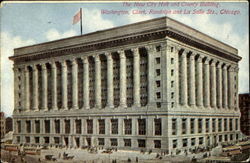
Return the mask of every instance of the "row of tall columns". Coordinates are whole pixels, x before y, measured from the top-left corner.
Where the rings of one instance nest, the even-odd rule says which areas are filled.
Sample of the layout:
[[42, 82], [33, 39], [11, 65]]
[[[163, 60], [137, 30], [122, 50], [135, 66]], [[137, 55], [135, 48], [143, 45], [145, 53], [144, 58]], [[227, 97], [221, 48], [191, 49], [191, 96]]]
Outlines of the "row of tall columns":
[[[49, 110], [48, 105], [48, 89], [51, 88], [51, 104], [52, 110], [58, 110], [58, 82], [61, 82], [61, 93], [62, 109], [66, 110], [70, 108], [68, 108], [68, 71], [67, 60], [62, 61], [58, 61], [61, 65], [61, 81], [58, 81], [58, 75], [56, 61], [49, 62], [51, 69], [51, 75], [50, 77], [51, 81], [50, 85], [52, 86], [48, 87], [48, 70], [45, 62], [41, 64], [41, 94], [39, 94], [40, 85], [38, 85], [38, 71], [37, 65], [31, 65], [32, 71], [30, 73], [29, 66], [25, 66], [25, 106], [26, 110], [30, 110], [31, 103], [30, 102], [30, 93], [32, 94], [32, 110], [39, 110], [38, 105], [38, 96], [42, 96], [41, 109], [45, 111]], [[139, 107], [141, 102], [140, 99], [140, 59], [139, 48], [133, 48], [131, 50], [133, 54], [133, 96], [134, 106]], [[127, 76], [126, 67], [126, 56], [124, 50], [118, 51], [120, 62], [120, 71], [119, 69], [120, 77], [120, 107], [127, 107], [127, 81], [126, 74]], [[111, 52], [107, 52], [109, 53], [105, 53], [107, 60], [107, 107], [112, 108], [114, 107], [114, 97], [113, 74], [113, 60]], [[89, 73], [89, 62], [88, 57], [81, 57], [83, 64], [83, 106], [86, 110], [90, 108], [90, 103], [89, 84], [90, 80]], [[94, 82], [95, 90], [95, 108], [101, 108], [101, 72], [101, 64], [100, 55], [94, 55], [95, 67], [95, 84]], [[71, 59], [72, 71], [72, 109], [79, 109], [78, 102], [78, 64], [76, 59]], [[151, 102], [154, 100], [153, 91], [149, 91], [151, 95], [148, 96], [148, 101]], [[146, 47], [148, 53], [153, 53], [153, 46]], [[30, 84], [32, 84], [32, 92], [30, 92], [30, 88]], [[153, 67], [151, 61], [149, 67]], [[32, 80], [30, 80], [30, 74], [32, 75]], [[153, 74], [153, 69], [149, 76]], [[153, 54], [151, 54], [151, 60], [153, 60], [152, 57]]]
[[228, 65], [210, 58], [197, 54], [190, 52], [192, 51], [180, 49], [180, 68], [179, 72], [180, 82], [180, 104], [184, 106], [190, 105], [191, 106], [195, 106], [193, 105], [215, 108], [228, 108], [232, 109], [236, 107], [237, 103], [234, 102], [236, 97], [235, 96], [236, 90], [233, 85], [238, 83], [234, 80], [235, 72], [235, 68], [232, 66], [229, 67]]

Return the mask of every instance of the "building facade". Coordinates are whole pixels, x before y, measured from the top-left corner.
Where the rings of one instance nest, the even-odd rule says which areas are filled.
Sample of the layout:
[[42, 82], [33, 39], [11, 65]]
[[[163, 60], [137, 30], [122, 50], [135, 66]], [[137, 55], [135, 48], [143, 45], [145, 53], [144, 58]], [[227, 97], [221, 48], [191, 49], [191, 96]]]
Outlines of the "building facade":
[[243, 134], [250, 136], [250, 94], [248, 93], [244, 94], [239, 94], [239, 106], [241, 113], [241, 120], [240, 118], [241, 124], [241, 130]]
[[5, 129], [6, 133], [11, 132], [9, 131], [13, 131], [13, 119], [11, 117], [7, 117], [5, 121]]
[[222, 142], [235, 141], [240, 138], [240, 113], [238, 105], [238, 63], [240, 59], [237, 49], [225, 44], [170, 18], [164, 17], [79, 36], [15, 49], [14, 54], [10, 59], [14, 61], [15, 93], [15, 106], [13, 115], [14, 123], [14, 143], [32, 145], [45, 145], [59, 147], [80, 148], [85, 146], [104, 147], [133, 150], [149, 150], [171, 152], [175, 153], [179, 149], [183, 150], [200, 146], [203, 147]]
[[0, 112], [0, 133], [1, 139], [4, 137], [5, 133], [5, 116], [4, 112]]

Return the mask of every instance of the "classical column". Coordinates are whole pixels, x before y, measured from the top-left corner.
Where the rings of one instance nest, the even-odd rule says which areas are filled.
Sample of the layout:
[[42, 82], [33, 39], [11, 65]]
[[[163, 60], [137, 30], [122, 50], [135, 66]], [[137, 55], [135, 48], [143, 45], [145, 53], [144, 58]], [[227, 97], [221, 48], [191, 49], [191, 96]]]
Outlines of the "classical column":
[[134, 48], [133, 50], [132, 48], [134, 58], [133, 59], [133, 83], [134, 87], [133, 90], [134, 106], [139, 107], [140, 107], [140, 57], [139, 50], [138, 48]]
[[19, 90], [18, 85], [18, 81], [19, 83], [18, 78], [18, 68], [13, 68], [14, 74], [14, 82], [15, 80], [14, 85], [14, 111], [15, 113], [18, 109], [18, 100], [19, 102], [18, 95], [18, 88]]
[[42, 101], [42, 108], [45, 112], [46, 111], [48, 110], [47, 99], [48, 99], [47, 92], [48, 90], [47, 89], [48, 85], [46, 84], [48, 84], [47, 79], [47, 70], [46, 63], [45, 63], [41, 65], [42, 67], [42, 98], [43, 96]]
[[33, 109], [34, 111], [38, 111], [38, 71], [36, 65], [34, 65], [32, 66], [33, 78], [32, 80], [33, 84], [32, 82], [33, 86], [33, 91], [32, 95], [33, 101]]
[[210, 91], [211, 89], [211, 96], [210, 94], [211, 100], [211, 107], [216, 108], [216, 64], [215, 66], [216, 62], [214, 59], [211, 63], [211, 67], [210, 65], [211, 71], [210, 70], [211, 74], [211, 86]]
[[95, 107], [97, 108], [101, 108], [101, 65], [99, 55], [97, 55], [93, 58], [95, 58]]
[[114, 95], [113, 80], [113, 60], [112, 55], [109, 51], [109, 53], [106, 53], [107, 61], [107, 105], [109, 108], [113, 108], [114, 106]]
[[83, 93], [84, 107], [85, 109], [89, 109], [90, 105], [89, 107], [89, 68], [88, 57], [84, 57], [83, 59], [82, 57], [84, 69], [84, 72], [83, 77], [84, 75], [83, 84]]
[[234, 67], [230, 66], [228, 73], [229, 76], [227, 77], [229, 78], [228, 83], [228, 90], [229, 88], [228, 96], [229, 94], [228, 99], [228, 104], [230, 109], [233, 109], [234, 105], [234, 100], [233, 96], [234, 98], [234, 94], [233, 87], [234, 79], [233, 75]]
[[216, 86], [217, 84], [216, 90], [217, 88], [217, 104], [218, 108], [222, 108], [222, 64], [220, 61], [217, 66], [217, 82]]
[[180, 87], [179, 89], [179, 79], [180, 81], [179, 76], [179, 55], [180, 47], [176, 46], [175, 45], [174, 52], [175, 58], [174, 56], [175, 62], [175, 73], [176, 71], [175, 79], [175, 83], [174, 81], [175, 85], [175, 89], [176, 93], [175, 92], [176, 97], [175, 95], [176, 99], [175, 97], [176, 101], [176, 105], [177, 107], [180, 103], [179, 95], [180, 97], [179, 91]]
[[202, 63], [203, 58], [204, 57], [200, 56], [199, 57], [197, 60], [197, 105], [199, 106], [203, 106], [203, 61]]
[[55, 62], [53, 62], [51, 63], [52, 79], [52, 110], [58, 110], [57, 103], [57, 68]]
[[195, 55], [193, 54], [191, 54], [189, 60], [190, 58], [189, 63], [189, 104], [192, 106], [196, 105], [196, 101], [194, 100], [196, 100], [195, 89], [195, 57], [194, 59]]
[[209, 63], [210, 59], [206, 58], [205, 62], [204, 63], [204, 106], [206, 107], [210, 107], [210, 81], [209, 83], [210, 79]]
[[30, 77], [29, 70], [28, 66], [25, 66], [25, 71], [24, 69], [25, 73], [25, 110], [28, 111], [30, 110]]
[[123, 107], [127, 107], [127, 101], [126, 92], [127, 88], [126, 79], [126, 58], [124, 50], [122, 50], [118, 52], [120, 55], [120, 106]]
[[77, 61], [78, 60], [74, 59], [72, 61], [72, 95], [73, 109], [78, 109], [78, 66]]
[[187, 54], [190, 52], [188, 51], [183, 51], [181, 55], [181, 71], [180, 69], [181, 73], [180, 79], [181, 81], [181, 104], [185, 106], [187, 106], [188, 97], [187, 94], [188, 93], [187, 86]]
[[223, 68], [223, 108], [226, 108], [224, 109], [228, 108], [228, 82], [227, 69], [227, 65], [224, 65]]
[[68, 109], [68, 104], [67, 89], [67, 65], [66, 60], [61, 62], [62, 72], [62, 109], [66, 109], [64, 110]]
[[148, 105], [154, 105], [154, 80], [152, 80], [154, 77], [154, 69], [155, 71], [154, 64], [154, 57], [155, 49], [153, 45], [148, 45], [150, 46], [146, 46], [147, 53], [148, 57], [148, 77], [147, 75], [148, 79], [147, 78], [148, 82]]
[[236, 95], [235, 99], [236, 97], [236, 103], [235, 110], [239, 110], [239, 101], [238, 88], [238, 76], [239, 68], [237, 67], [235, 68], [236, 82], [236, 90], [235, 91]]

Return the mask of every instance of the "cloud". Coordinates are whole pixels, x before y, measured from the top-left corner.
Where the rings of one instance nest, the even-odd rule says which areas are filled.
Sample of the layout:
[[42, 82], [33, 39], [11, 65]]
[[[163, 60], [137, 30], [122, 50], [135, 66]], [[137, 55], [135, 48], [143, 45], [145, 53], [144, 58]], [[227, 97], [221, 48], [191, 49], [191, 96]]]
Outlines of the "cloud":
[[60, 33], [55, 29], [54, 28], [47, 31], [45, 35], [46, 35], [46, 39], [49, 41], [57, 40], [59, 39], [75, 36], [76, 34], [77, 33], [73, 30], [70, 30], [63, 33]]
[[220, 22], [218, 23], [212, 20], [211, 20], [210, 16], [206, 15], [197, 15], [192, 17], [192, 18], [181, 15], [171, 15], [170, 17], [175, 19], [196, 29], [214, 38], [238, 49], [238, 55], [242, 57], [242, 59], [239, 63], [239, 93], [245, 93], [249, 92], [249, 41], [249, 37], [247, 34], [245, 37], [241, 38], [233, 29], [232, 25], [228, 22], [222, 23]]
[[114, 23], [112, 21], [104, 19], [101, 14], [100, 10], [98, 9], [85, 9], [87, 8], [83, 9], [83, 29], [87, 32], [93, 32], [98, 30], [102, 30], [114, 27]]
[[[128, 23], [134, 23], [147, 20], [153, 19], [153, 16], [151, 15], [135, 14], [131, 14], [126, 18], [128, 19]], [[131, 9], [130, 13], [133, 13], [133, 10], [138, 10], [136, 9]]]
[[1, 32], [1, 111], [4, 111], [8, 116], [12, 115], [12, 112], [14, 108], [14, 92], [13, 87], [14, 83], [13, 78], [13, 73], [12, 68], [13, 62], [8, 59], [9, 56], [13, 56], [14, 52], [13, 49], [16, 48], [24, 46], [31, 45], [35, 43], [35, 41], [31, 39], [24, 40], [24, 39], [18, 36], [13, 36], [6, 32]]

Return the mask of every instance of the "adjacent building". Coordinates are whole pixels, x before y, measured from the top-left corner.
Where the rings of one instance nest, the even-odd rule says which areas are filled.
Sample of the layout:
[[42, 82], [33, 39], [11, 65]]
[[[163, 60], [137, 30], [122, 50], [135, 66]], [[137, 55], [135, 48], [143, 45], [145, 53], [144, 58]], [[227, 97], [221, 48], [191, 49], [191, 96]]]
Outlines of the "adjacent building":
[[0, 133], [1, 139], [4, 137], [5, 133], [5, 116], [4, 112], [0, 112]]
[[149, 150], [175, 153], [179, 150], [185, 150], [198, 147], [204, 147], [222, 142], [237, 141], [240, 137], [240, 113], [238, 101], [238, 63], [241, 59], [236, 49], [181, 23], [167, 17], [163, 17], [78, 36], [15, 49], [14, 54], [10, 59], [14, 61], [15, 95], [15, 106], [13, 116], [14, 122], [14, 143], [39, 146], [44, 145], [58, 147], [79, 148], [88, 146], [134, 150]]
[[241, 113], [241, 120], [240, 118], [241, 124], [241, 130], [243, 134], [250, 136], [250, 94], [248, 93], [244, 94], [239, 94], [239, 106]]

